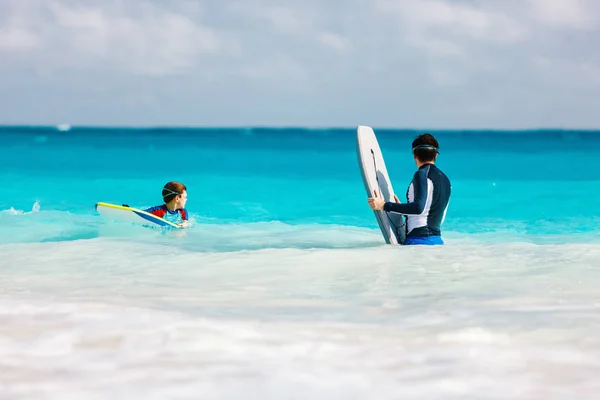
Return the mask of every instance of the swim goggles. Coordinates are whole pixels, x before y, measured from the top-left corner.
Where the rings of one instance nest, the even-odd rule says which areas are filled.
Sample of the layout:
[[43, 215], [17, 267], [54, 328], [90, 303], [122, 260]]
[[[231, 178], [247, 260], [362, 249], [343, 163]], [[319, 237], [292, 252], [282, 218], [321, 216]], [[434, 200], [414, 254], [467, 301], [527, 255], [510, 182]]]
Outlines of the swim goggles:
[[430, 149], [435, 150], [439, 155], [439, 151], [438, 148], [432, 145], [428, 144], [425, 144], [421, 145], [414, 146], [412, 150], [413, 152], [418, 149]]
[[169, 192], [168, 194], [180, 195], [180, 193], [178, 192], [173, 191], [165, 187], [162, 191], [164, 192], [165, 191]]

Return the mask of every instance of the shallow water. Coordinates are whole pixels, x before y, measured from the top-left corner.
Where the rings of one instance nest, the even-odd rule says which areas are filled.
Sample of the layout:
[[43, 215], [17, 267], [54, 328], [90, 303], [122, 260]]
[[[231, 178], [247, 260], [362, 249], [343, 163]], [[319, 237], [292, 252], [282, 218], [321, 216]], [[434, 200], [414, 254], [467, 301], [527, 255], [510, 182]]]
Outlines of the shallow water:
[[[441, 144], [440, 166], [453, 180], [453, 196], [444, 229], [445, 246], [432, 248], [384, 246], [360, 180], [352, 130], [101, 131], [4, 128], [0, 162], [0, 255], [0, 398], [289, 398], [534, 399], [595, 398], [600, 388], [600, 298], [598, 294], [600, 255], [600, 170], [587, 153], [600, 151], [600, 135], [587, 132], [513, 132], [435, 133]], [[143, 206], [158, 204], [161, 185], [174, 178], [187, 184], [193, 227], [182, 232], [166, 232], [104, 221], [93, 211], [96, 200]], [[377, 132], [397, 193], [403, 193], [415, 169], [409, 156], [413, 132]]]

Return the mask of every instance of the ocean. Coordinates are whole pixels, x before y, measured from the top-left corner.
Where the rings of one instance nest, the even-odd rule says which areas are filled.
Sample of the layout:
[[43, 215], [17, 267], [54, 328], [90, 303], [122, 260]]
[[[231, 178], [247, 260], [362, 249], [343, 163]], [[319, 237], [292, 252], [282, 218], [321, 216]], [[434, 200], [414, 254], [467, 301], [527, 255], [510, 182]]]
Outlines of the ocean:
[[[453, 182], [450, 206], [442, 229], [445, 246], [386, 246], [369, 206], [358, 166], [355, 128], [112, 128], [0, 127], [0, 398], [21, 399], [162, 399], [166, 398], [247, 399], [596, 399], [600, 390], [600, 166], [600, 132], [559, 130], [499, 131], [432, 131], [440, 143], [438, 165]], [[160, 204], [162, 186], [172, 179], [186, 184], [192, 227], [181, 231], [165, 231], [107, 221], [97, 214], [93, 205], [100, 201], [143, 208]], [[393, 186], [401, 201], [416, 168], [410, 149], [413, 138], [424, 131], [375, 128]]]

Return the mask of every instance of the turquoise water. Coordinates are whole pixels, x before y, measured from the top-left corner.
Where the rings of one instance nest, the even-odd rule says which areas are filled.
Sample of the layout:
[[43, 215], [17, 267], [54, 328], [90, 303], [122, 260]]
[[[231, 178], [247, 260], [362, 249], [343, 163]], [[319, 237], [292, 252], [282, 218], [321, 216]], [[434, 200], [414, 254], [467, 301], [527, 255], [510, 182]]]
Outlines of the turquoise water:
[[[0, 198], [2, 243], [69, 240], [97, 237], [104, 222], [94, 211], [94, 204], [99, 201], [143, 207], [159, 204], [162, 185], [172, 179], [187, 184], [189, 194], [188, 209], [197, 223], [195, 231], [203, 230], [203, 224], [279, 223], [294, 226], [319, 225], [325, 228], [329, 225], [376, 229], [374, 218], [365, 201], [366, 196], [357, 166], [354, 131], [350, 129], [94, 129], [76, 128], [62, 133], [53, 128], [4, 128], [0, 133], [3, 138]], [[598, 241], [600, 222], [600, 171], [594, 156], [600, 153], [600, 135], [596, 132], [545, 131], [519, 132], [474, 132], [435, 132], [441, 143], [441, 154], [438, 165], [450, 176], [453, 184], [452, 202], [444, 229], [449, 240], [465, 238], [497, 242], [518, 241], [568, 243]], [[396, 192], [403, 195], [415, 169], [410, 153], [410, 143], [417, 132], [377, 130], [377, 133]], [[19, 214], [33, 210], [35, 206], [39, 213]], [[266, 239], [263, 247], [271, 247]]]
[[[358, 167], [354, 129], [123, 129], [77, 128], [62, 132], [53, 127], [4, 127], [0, 129], [0, 369], [4, 373], [0, 393], [11, 398], [77, 397], [108, 398], [188, 398], [202, 392], [209, 398], [395, 398], [401, 392], [408, 398], [573, 398], [593, 398], [599, 391], [600, 332], [598, 295], [600, 252], [600, 132], [589, 131], [463, 131], [433, 132], [441, 144], [438, 165], [450, 178], [454, 188], [443, 232], [447, 245], [435, 248], [385, 246], [367, 202]], [[188, 205], [194, 226], [182, 232], [165, 232], [105, 221], [93, 209], [97, 201], [144, 207], [160, 204], [160, 189], [168, 180], [180, 180], [188, 186]], [[416, 168], [409, 148], [417, 131], [375, 129], [396, 192], [403, 195]]]

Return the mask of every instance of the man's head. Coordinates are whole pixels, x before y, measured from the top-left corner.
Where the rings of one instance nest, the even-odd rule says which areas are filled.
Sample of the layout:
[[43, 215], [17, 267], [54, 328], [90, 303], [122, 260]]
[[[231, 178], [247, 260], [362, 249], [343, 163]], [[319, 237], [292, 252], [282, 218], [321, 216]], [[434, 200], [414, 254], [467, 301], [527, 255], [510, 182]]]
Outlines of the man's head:
[[439, 145], [436, 139], [430, 134], [426, 133], [418, 136], [412, 143], [413, 153], [415, 160], [424, 163], [434, 162], [436, 158], [439, 153]]
[[181, 183], [172, 181], [167, 183], [162, 190], [162, 194], [165, 204], [172, 204], [175, 209], [179, 209], [184, 208], [187, 200], [187, 191], [186, 186]]

